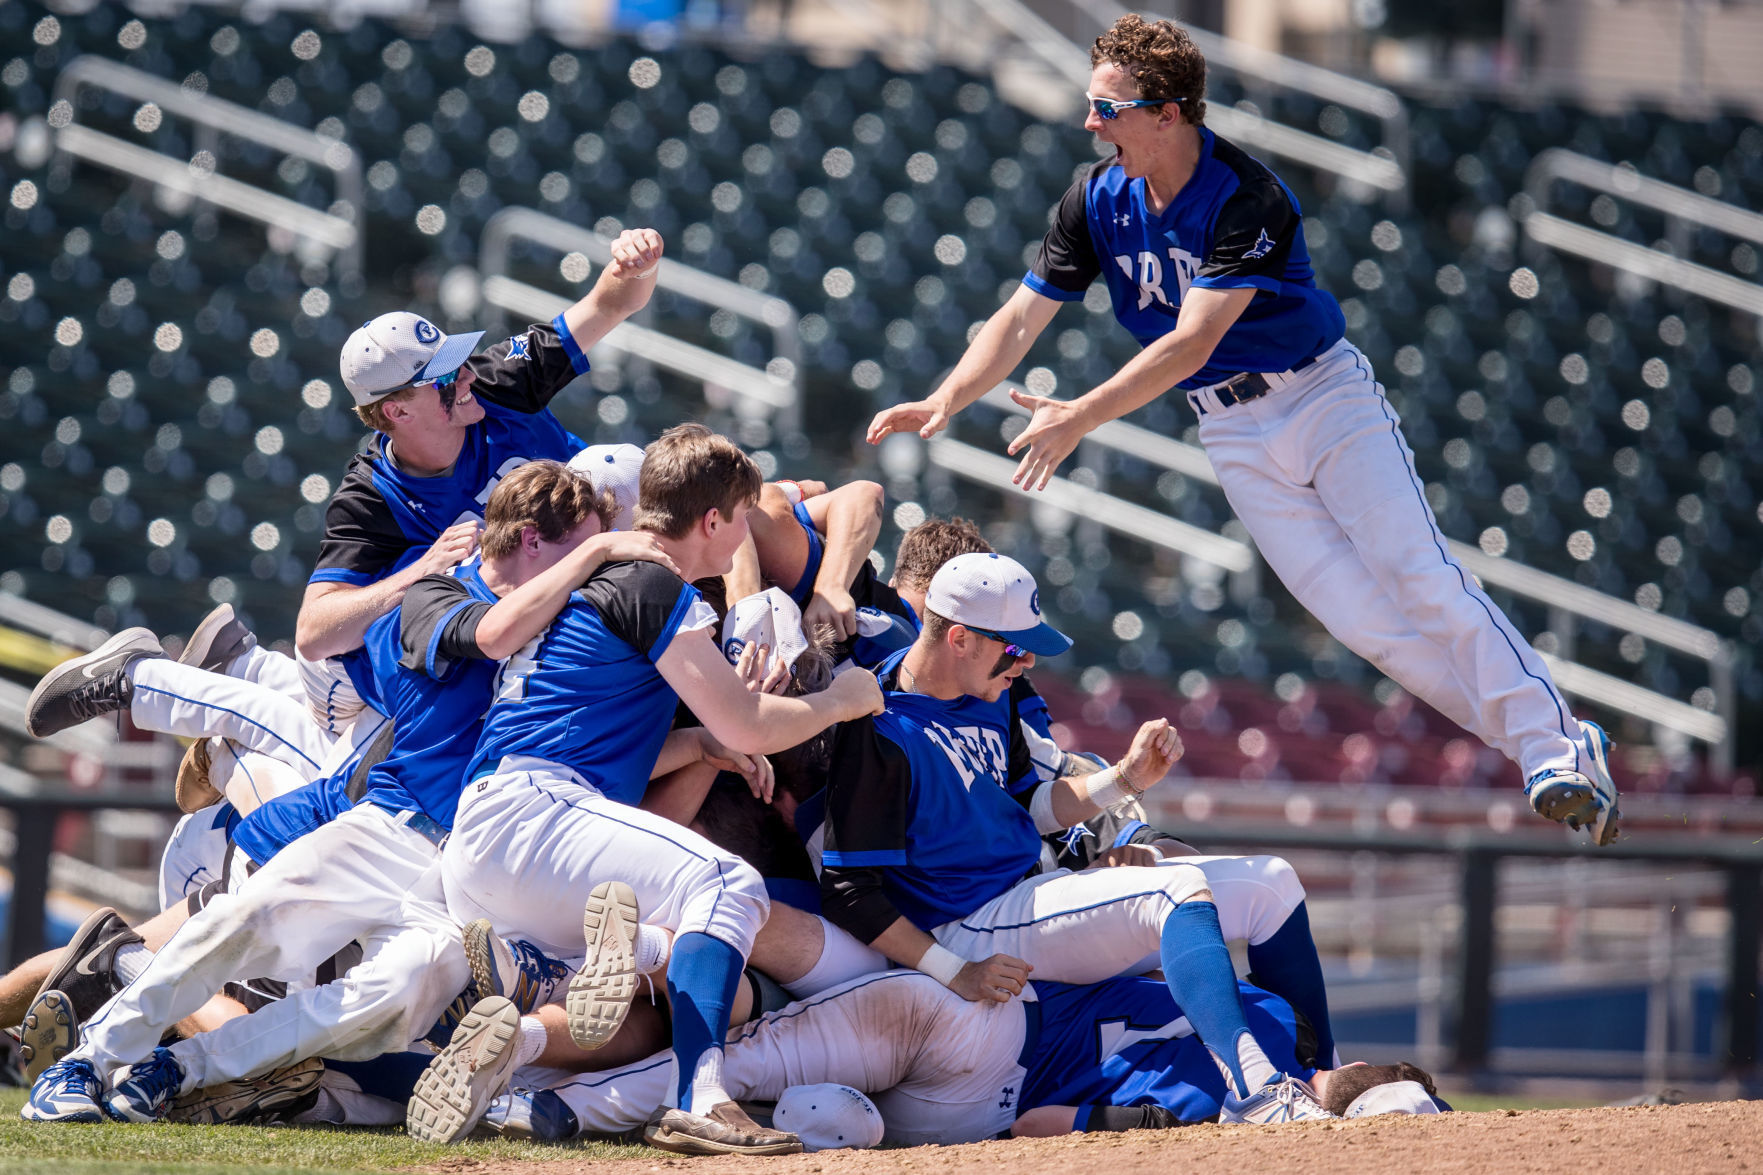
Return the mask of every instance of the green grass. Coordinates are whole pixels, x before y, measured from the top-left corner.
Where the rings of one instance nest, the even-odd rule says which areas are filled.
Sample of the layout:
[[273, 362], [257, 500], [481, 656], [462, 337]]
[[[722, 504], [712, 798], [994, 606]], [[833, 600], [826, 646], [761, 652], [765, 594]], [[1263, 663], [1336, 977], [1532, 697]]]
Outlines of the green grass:
[[1604, 1100], [1538, 1097], [1512, 1094], [1494, 1094], [1459, 1092], [1445, 1088], [1438, 1091], [1455, 1110], [1462, 1112], [1483, 1112], [1499, 1110], [1535, 1110], [1585, 1108], [1605, 1105]]
[[383, 1171], [436, 1164], [446, 1159], [471, 1159], [494, 1165], [531, 1159], [653, 1159], [654, 1152], [645, 1148], [597, 1142], [545, 1145], [502, 1140], [470, 1141], [451, 1147], [413, 1142], [400, 1131], [104, 1124], [98, 1125], [25, 1123], [16, 1116], [26, 1097], [21, 1089], [0, 1091], [0, 1171], [13, 1175], [219, 1175], [223, 1172], [275, 1175], [294, 1173]]

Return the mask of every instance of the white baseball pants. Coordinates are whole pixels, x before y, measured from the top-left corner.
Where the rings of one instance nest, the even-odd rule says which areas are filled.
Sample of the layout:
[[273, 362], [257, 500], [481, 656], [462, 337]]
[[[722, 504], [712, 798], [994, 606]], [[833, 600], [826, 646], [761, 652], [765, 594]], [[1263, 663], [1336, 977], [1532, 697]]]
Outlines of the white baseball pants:
[[130, 667], [134, 687], [129, 717], [142, 729], [190, 737], [218, 736], [233, 740], [246, 748], [278, 759], [310, 779], [318, 776], [336, 738], [315, 724], [307, 709], [272, 687], [184, 665], [169, 658], [140, 659]]
[[467, 784], [442, 855], [442, 874], [449, 908], [459, 923], [487, 917], [502, 936], [528, 939], [548, 953], [562, 957], [579, 956], [583, 950], [582, 909], [594, 886], [611, 879], [626, 882], [636, 893], [641, 921], [680, 933], [704, 932], [747, 955], [770, 909], [763, 881], [751, 866], [679, 824], [607, 798], [571, 770], [545, 760], [509, 756], [497, 772]]
[[[1021, 1064], [1028, 1029], [1023, 1000], [968, 1002], [933, 979], [915, 971], [894, 971], [861, 977], [731, 1030], [725, 1051], [722, 1082], [735, 1099], [774, 1100], [788, 1087], [831, 1082], [870, 1094], [885, 1122], [885, 1141], [897, 1145], [952, 1144], [990, 1139], [1014, 1123], [1025, 1071]], [[585, 1133], [614, 1133], [642, 1125], [668, 1093], [672, 1054], [662, 1053], [619, 1069], [581, 1075], [529, 1069], [516, 1076], [519, 1084], [551, 1088], [565, 1101]]]
[[1032, 978], [1075, 984], [1093, 983], [1119, 975], [1140, 973], [1157, 967], [1162, 927], [1172, 909], [1209, 888], [1205, 872], [1185, 858], [1166, 861], [1156, 866], [1101, 868], [1078, 873], [1062, 870], [1027, 878], [970, 914], [937, 927], [931, 932], [938, 943], [966, 960], [982, 960], [1000, 952], [1021, 959], [1034, 967]]
[[1188, 395], [1199, 416], [1199, 434], [1231, 506], [1278, 577], [1335, 638], [1440, 712], [1516, 762], [1526, 776], [1547, 767], [1587, 770], [1578, 750], [1580, 729], [1540, 657], [1452, 556], [1427, 501], [1397, 417], [1363, 354], [1345, 340], [1259, 400], [1224, 406], [1204, 388]]
[[219, 894], [176, 932], [143, 972], [88, 1023], [77, 1054], [106, 1076], [150, 1054], [165, 1030], [193, 1012], [228, 981], [250, 976], [299, 980], [354, 939], [363, 945], [364, 961], [341, 979], [296, 994], [171, 1047], [185, 1071], [183, 1091], [260, 1074], [311, 1055], [358, 1061], [405, 1048], [431, 1026], [470, 978], [458, 928], [443, 907], [435, 845], [390, 813], [368, 802], [291, 844], [231, 894]]
[[175, 827], [162, 853], [159, 875], [160, 909], [164, 910], [183, 900], [192, 892], [222, 878], [229, 844], [226, 825], [230, 809], [222, 802], [182, 816]]

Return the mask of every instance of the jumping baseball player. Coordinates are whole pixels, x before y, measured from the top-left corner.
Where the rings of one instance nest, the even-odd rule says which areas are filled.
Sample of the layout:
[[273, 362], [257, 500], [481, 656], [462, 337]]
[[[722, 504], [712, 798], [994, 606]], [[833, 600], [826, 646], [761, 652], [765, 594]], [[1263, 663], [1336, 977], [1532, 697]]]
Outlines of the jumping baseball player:
[[[285, 847], [232, 894], [220, 895], [179, 929], [133, 981], [87, 1025], [81, 1047], [40, 1076], [23, 1116], [33, 1120], [155, 1120], [181, 1093], [275, 1069], [316, 1054], [358, 1061], [403, 1048], [426, 1031], [471, 977], [458, 926], [446, 913], [435, 866], [495, 675], [495, 661], [479, 657], [438, 663], [441, 624], [458, 619], [485, 641], [523, 641], [546, 624], [545, 601], [554, 607], [609, 554], [665, 558], [644, 535], [595, 535], [611, 505], [598, 499], [590, 482], [555, 462], [541, 462], [509, 474], [490, 499], [484, 562], [459, 570], [481, 606], [446, 617], [389, 615], [370, 626], [367, 652], [396, 731], [389, 753], [367, 774], [367, 800]], [[341, 979], [295, 995], [167, 1049], [156, 1047], [163, 1031], [240, 973], [294, 977], [311, 969], [353, 939], [362, 942], [365, 961]]]
[[[654, 534], [680, 573], [650, 564], [609, 564], [573, 596], [551, 625], [505, 664], [443, 856], [443, 876], [450, 907], [461, 921], [487, 917], [503, 934], [517, 935], [559, 955], [580, 954], [586, 938], [579, 916], [594, 884], [613, 878], [631, 885], [641, 920], [674, 932], [666, 979], [673, 1009], [676, 1074], [665, 1109], [650, 1122], [644, 1137], [658, 1147], [700, 1152], [788, 1153], [800, 1146], [790, 1135], [757, 1127], [728, 1097], [720, 1083], [721, 1042], [733, 993], [768, 904], [761, 881], [751, 868], [677, 824], [637, 809], [681, 700], [722, 744], [748, 755], [792, 745], [830, 724], [880, 708], [873, 678], [857, 670], [808, 698], [749, 693], [709, 637], [717, 618], [689, 581], [725, 573], [747, 533], [745, 518], [762, 480], [749, 457], [699, 425], [681, 425], [648, 446], [642, 468], [637, 528]], [[621, 1002], [604, 1014], [623, 1015]]]
[[363, 421], [376, 431], [365, 452], [355, 457], [327, 507], [324, 538], [297, 620], [296, 645], [301, 656], [315, 662], [359, 646], [368, 625], [396, 605], [409, 585], [426, 574], [443, 572], [471, 551], [485, 506], [498, 480], [519, 465], [539, 457], [565, 461], [584, 447], [546, 408], [558, 391], [588, 370], [587, 352], [611, 329], [648, 302], [664, 246], [653, 230], [632, 228], [612, 242], [612, 260], [588, 295], [546, 324], [536, 324], [474, 358], [472, 352], [483, 332], [448, 336], [419, 316], [404, 311], [380, 316], [350, 335], [339, 356], [343, 380]]
[[1607, 765], [1608, 737], [1594, 722], [1575, 720], [1540, 658], [1446, 549], [1396, 418], [1364, 355], [1345, 339], [1340, 306], [1315, 284], [1296, 199], [1266, 167], [1204, 126], [1205, 61], [1183, 29], [1128, 14], [1094, 43], [1086, 128], [1116, 150], [1075, 181], [1056, 209], [1039, 255], [1020, 288], [979, 333], [949, 378], [930, 398], [884, 410], [869, 426], [870, 441], [907, 429], [929, 438], [1016, 367], [1062, 304], [1080, 299], [1095, 279], [1105, 280], [1118, 320], [1145, 349], [1110, 379], [1074, 401], [1015, 394], [1034, 417], [1008, 448], [1023, 457], [1014, 479], [1026, 490], [1040, 490], [1088, 432], [1181, 386], [1199, 418], [1200, 435], [1233, 509], [1286, 586], [1341, 642], [1519, 765], [1532, 808], [1608, 844], [1618, 835], [1618, 795]]

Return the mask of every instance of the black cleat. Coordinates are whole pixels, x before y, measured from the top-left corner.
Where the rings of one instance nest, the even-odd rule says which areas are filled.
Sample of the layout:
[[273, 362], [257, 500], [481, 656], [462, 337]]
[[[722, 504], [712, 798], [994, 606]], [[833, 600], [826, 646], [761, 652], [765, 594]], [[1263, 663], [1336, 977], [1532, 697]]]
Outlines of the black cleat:
[[79, 1027], [68, 997], [60, 991], [50, 990], [39, 993], [30, 1005], [19, 1031], [19, 1057], [26, 1086], [33, 1085], [45, 1069], [64, 1058], [78, 1043]]
[[257, 645], [256, 636], [238, 620], [231, 604], [224, 603], [211, 610], [196, 627], [178, 658], [179, 663], [218, 673], [222, 672], [236, 658]]
[[137, 660], [165, 655], [157, 638], [149, 629], [139, 627], [122, 630], [91, 652], [62, 663], [43, 677], [27, 700], [26, 729], [33, 737], [44, 738], [91, 719], [126, 709], [132, 698], [133, 685], [126, 671]]
[[64, 949], [38, 992], [38, 998], [51, 991], [63, 993], [69, 1003], [76, 1024], [88, 1020], [125, 985], [114, 969], [116, 953], [125, 946], [142, 943], [143, 939], [112, 909], [105, 906], [87, 918]]

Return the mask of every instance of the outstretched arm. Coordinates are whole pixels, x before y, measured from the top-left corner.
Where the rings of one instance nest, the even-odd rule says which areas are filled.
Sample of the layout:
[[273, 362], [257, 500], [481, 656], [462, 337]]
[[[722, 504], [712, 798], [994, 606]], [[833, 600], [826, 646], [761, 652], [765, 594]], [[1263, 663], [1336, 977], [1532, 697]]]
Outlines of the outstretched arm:
[[1024, 454], [1012, 481], [1026, 490], [1044, 489], [1058, 467], [1089, 432], [1158, 398], [1205, 366], [1217, 344], [1253, 298], [1255, 289], [1196, 288], [1187, 291], [1175, 329], [1146, 347], [1109, 379], [1076, 400], [1064, 401], [1012, 392], [1015, 402], [1034, 411], [1032, 421], [1006, 448], [1010, 455]]
[[653, 292], [664, 248], [661, 236], [651, 228], [625, 230], [611, 243], [612, 261], [601, 273], [593, 288], [587, 295], [564, 311], [564, 319], [577, 346], [584, 354], [603, 338], [610, 330], [646, 304]]

